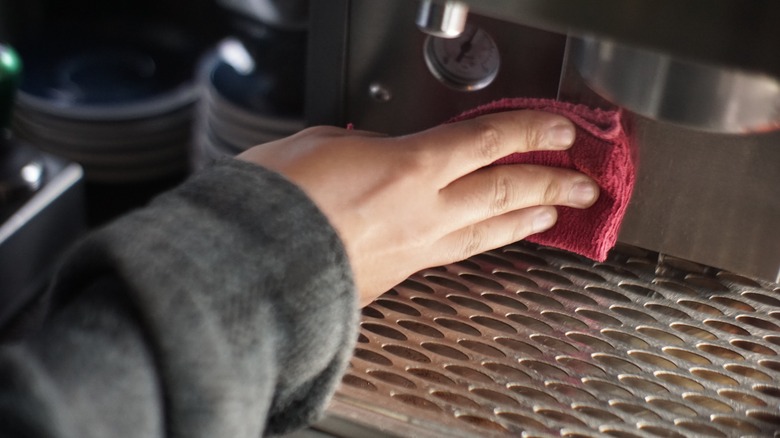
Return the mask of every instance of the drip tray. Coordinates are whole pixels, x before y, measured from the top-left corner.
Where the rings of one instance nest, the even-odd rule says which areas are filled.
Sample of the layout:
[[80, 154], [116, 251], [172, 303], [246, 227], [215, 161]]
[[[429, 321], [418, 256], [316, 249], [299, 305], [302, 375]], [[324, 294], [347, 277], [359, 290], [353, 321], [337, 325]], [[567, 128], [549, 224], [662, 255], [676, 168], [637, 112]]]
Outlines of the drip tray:
[[755, 437], [780, 436], [780, 332], [780, 286], [620, 244], [605, 263], [596, 263], [569, 253], [521, 242], [449, 266], [422, 270], [363, 309], [359, 338], [353, 359], [320, 430], [341, 436], [483, 437], [487, 436], [562, 437]]

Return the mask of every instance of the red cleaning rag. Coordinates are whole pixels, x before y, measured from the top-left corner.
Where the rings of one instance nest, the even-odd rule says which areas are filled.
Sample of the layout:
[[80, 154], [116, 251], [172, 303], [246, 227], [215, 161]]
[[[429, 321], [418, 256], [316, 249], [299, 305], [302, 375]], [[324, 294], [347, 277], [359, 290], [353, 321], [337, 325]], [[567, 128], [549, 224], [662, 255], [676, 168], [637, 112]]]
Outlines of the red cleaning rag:
[[593, 109], [586, 106], [544, 99], [522, 98], [510, 98], [496, 101], [473, 109], [451, 119], [448, 123], [464, 120], [491, 113], [525, 109], [546, 111], [568, 117], [576, 126], [576, 139], [572, 147], [565, 151], [540, 151], [514, 154], [498, 160], [494, 164], [532, 164], [575, 169], [594, 179], [600, 187], [600, 194], [596, 203], [588, 209], [577, 209], [566, 207], [558, 207], [558, 221], [555, 226], [545, 232], [528, 237], [529, 241], [570, 251], [600, 261], [605, 261], [608, 252], [616, 243], [619, 229], [634, 186], [635, 174], [628, 138], [620, 123], [620, 112]]

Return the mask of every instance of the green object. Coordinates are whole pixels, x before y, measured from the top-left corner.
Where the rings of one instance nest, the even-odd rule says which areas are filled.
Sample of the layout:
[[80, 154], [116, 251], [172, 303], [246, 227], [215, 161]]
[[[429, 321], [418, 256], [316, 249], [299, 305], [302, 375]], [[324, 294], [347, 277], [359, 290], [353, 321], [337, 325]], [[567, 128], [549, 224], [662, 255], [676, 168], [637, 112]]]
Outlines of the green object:
[[14, 97], [20, 81], [22, 66], [21, 60], [17, 53], [9, 46], [4, 44], [0, 44], [0, 129], [8, 128], [10, 123], [13, 107]]

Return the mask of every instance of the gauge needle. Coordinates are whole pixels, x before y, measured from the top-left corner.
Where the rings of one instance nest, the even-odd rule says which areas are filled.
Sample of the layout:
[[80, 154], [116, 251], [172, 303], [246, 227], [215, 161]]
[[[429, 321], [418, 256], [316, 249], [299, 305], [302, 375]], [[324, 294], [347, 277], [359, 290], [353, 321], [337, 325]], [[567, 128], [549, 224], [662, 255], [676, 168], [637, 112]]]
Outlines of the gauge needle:
[[470, 34], [467, 40], [462, 43], [460, 47], [460, 51], [455, 61], [458, 63], [462, 61], [466, 54], [471, 50], [472, 46], [472, 42], [475, 37], [477, 33], [478, 29], [477, 27], [472, 27]]

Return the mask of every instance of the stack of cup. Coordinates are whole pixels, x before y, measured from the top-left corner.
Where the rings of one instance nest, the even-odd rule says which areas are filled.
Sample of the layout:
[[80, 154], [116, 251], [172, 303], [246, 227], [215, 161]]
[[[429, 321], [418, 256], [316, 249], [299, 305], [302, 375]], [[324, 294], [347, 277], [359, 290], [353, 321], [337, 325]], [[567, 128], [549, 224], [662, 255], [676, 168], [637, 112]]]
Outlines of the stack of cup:
[[[302, 88], [294, 78], [302, 75], [303, 71], [285, 74], [284, 66], [289, 65], [269, 55], [269, 51], [284, 47], [284, 41], [271, 39], [273, 43], [266, 43], [269, 38], [266, 34], [264, 44], [253, 46], [235, 38], [224, 39], [205, 59], [201, 68], [201, 95], [194, 138], [193, 168], [201, 168], [222, 157], [235, 155], [253, 146], [288, 136], [304, 128], [305, 124], [302, 115]], [[262, 50], [265, 46], [273, 49]], [[303, 53], [302, 47], [297, 53]]]
[[19, 46], [26, 67], [16, 103], [14, 126], [17, 135], [44, 150], [82, 164], [87, 181], [98, 183], [131, 183], [148, 181], [184, 174], [188, 167], [192, 125], [198, 93], [194, 70], [200, 52], [172, 29], [142, 28], [129, 33], [107, 30], [97, 34], [72, 32], [45, 36]]

